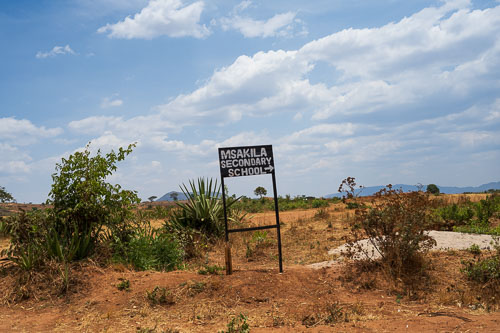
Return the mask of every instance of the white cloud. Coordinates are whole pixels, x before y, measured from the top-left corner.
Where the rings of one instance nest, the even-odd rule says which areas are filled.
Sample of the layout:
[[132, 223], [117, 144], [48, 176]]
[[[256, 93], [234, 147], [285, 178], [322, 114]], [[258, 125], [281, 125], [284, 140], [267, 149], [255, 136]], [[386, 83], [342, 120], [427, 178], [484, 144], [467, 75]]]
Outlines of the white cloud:
[[[159, 107], [162, 113], [186, 125], [209, 121], [220, 124], [240, 121], [243, 117], [284, 112], [303, 115], [303, 119], [323, 121], [338, 115], [342, 116], [380, 112], [383, 114], [398, 109], [404, 113], [421, 105], [432, 105], [435, 98], [444, 104], [466, 99], [475, 93], [500, 89], [499, 77], [500, 73], [500, 7], [483, 10], [470, 10], [468, 1], [455, 1], [436, 8], [427, 8], [396, 23], [390, 23], [379, 28], [344, 30], [306, 44], [297, 51], [279, 51], [259, 52], [252, 56], [239, 56], [232, 65], [216, 70], [206, 84], [189, 94], [180, 95], [171, 102]], [[338, 78], [330, 87], [321, 82], [312, 84], [310, 79], [314, 74], [314, 66], [324, 62]], [[446, 108], [437, 112], [446, 113]]]
[[14, 145], [24, 145], [33, 143], [42, 138], [48, 138], [60, 135], [62, 132], [62, 128], [45, 128], [44, 126], [38, 127], [34, 125], [28, 120], [24, 119], [18, 120], [12, 117], [0, 118], [0, 140], [5, 140]]
[[[219, 21], [223, 30], [238, 30], [244, 37], [251, 38], [260, 37], [264, 38], [280, 36], [281, 37], [291, 36], [295, 34], [307, 34], [307, 32], [302, 21], [296, 18], [296, 12], [289, 12], [277, 14], [266, 20], [258, 20], [245, 16], [241, 16], [240, 13], [250, 7], [252, 3], [251, 1], [243, 1], [235, 7], [232, 14], [228, 17], [224, 17]], [[303, 28], [297, 32], [298, 27]]]
[[241, 56], [231, 65], [215, 72], [206, 84], [188, 95], [180, 95], [169, 103], [158, 107], [164, 117], [173, 121], [180, 126], [185, 126], [210, 122], [220, 125], [237, 122], [245, 115], [256, 115], [275, 112], [281, 110], [291, 111], [289, 107], [295, 103], [300, 104], [305, 100], [304, 96], [321, 99], [320, 92], [311, 90], [309, 85], [299, 79], [313, 67], [308, 62], [297, 59], [297, 51], [278, 51], [260, 52], [251, 57]]
[[100, 106], [105, 109], [105, 108], [118, 107], [122, 105], [123, 105], [123, 100], [119, 99], [117, 94], [112, 95], [114, 96], [102, 98], [103, 99]]
[[210, 33], [206, 26], [199, 24], [201, 14], [204, 7], [204, 2], [200, 1], [184, 6], [181, 0], [151, 0], [148, 5], [132, 17], [128, 16], [125, 19], [114, 24], [108, 24], [98, 29], [98, 33], [107, 33], [109, 38], [120, 38], [131, 39], [135, 38], [150, 39], [164, 35], [171, 37], [182, 37], [189, 36], [197, 38], [207, 37]]
[[250, 38], [261, 37], [263, 38], [279, 36], [285, 36], [290, 35], [293, 29], [292, 25], [293, 25], [296, 13], [290, 12], [279, 14], [277, 14], [267, 20], [257, 20], [247, 17], [242, 17], [238, 15], [221, 19], [221, 23], [223, 30], [227, 30], [231, 29], [238, 30], [245, 37]]
[[5, 143], [0, 142], [0, 155], [3, 158], [0, 158], [0, 174], [4, 173], [9, 174], [20, 174], [29, 173], [31, 169], [28, 163], [32, 160], [30, 156], [24, 152], [21, 151], [17, 148], [12, 145]]
[[308, 142], [310, 141], [317, 142], [318, 137], [337, 137], [350, 136], [355, 133], [356, 126], [351, 123], [343, 123], [341, 124], [321, 124], [301, 130], [291, 134], [287, 139], [288, 142]]
[[38, 51], [36, 55], [36, 58], [41, 59], [50, 57], [54, 57], [60, 55], [65, 55], [67, 54], [76, 55], [75, 51], [71, 49], [72, 48], [68, 45], [64, 45], [66, 46], [57, 46], [53, 47], [53, 49], [47, 52]]

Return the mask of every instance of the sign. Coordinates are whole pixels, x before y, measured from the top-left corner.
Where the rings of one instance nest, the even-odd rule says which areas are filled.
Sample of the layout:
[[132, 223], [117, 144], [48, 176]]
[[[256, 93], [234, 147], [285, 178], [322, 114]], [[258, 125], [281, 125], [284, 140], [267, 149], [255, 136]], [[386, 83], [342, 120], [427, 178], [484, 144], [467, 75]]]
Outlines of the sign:
[[271, 174], [274, 170], [274, 159], [271, 145], [262, 145], [260, 146], [247, 146], [241, 147], [219, 148], [220, 173], [222, 177], [232, 177], [249, 176], [267, 174]]
[[272, 178], [274, 198], [276, 221], [276, 225], [270, 225], [233, 229], [228, 229], [228, 220], [227, 216], [225, 192], [223, 189], [222, 193], [225, 225], [225, 236], [226, 246], [225, 250], [226, 266], [226, 274], [232, 274], [232, 268], [231, 255], [229, 243], [229, 233], [242, 232], [276, 228], [277, 232], [279, 267], [280, 274], [283, 272], [282, 261], [281, 235], [280, 230], [279, 214], [277, 193], [272, 145], [261, 145], [259, 146], [249, 146], [218, 148], [221, 178], [221, 186], [225, 190], [224, 178], [229, 177], [235, 177], [271, 174]]

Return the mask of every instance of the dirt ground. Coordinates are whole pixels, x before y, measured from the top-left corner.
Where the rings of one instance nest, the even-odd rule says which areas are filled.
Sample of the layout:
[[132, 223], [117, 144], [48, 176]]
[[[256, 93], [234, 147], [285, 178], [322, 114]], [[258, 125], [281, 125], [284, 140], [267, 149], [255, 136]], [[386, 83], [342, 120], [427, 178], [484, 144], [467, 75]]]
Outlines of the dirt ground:
[[[9, 296], [15, 291], [10, 287], [15, 284], [11, 266], [0, 268], [0, 332], [216, 332], [228, 329], [227, 324], [236, 316], [244, 314], [252, 332], [392, 332], [397, 331], [420, 332], [500, 332], [500, 313], [495, 305], [488, 307], [460, 273], [461, 260], [473, 258], [467, 251], [432, 252], [429, 276], [414, 294], [402, 294], [381, 275], [371, 272], [356, 273], [347, 269], [343, 263], [319, 270], [307, 268], [307, 264], [332, 259], [327, 250], [342, 245], [348, 232], [345, 220], [351, 212], [345, 210], [342, 204], [329, 206], [326, 211], [310, 210], [281, 212], [284, 274], [278, 272], [277, 248], [274, 229], [256, 240], [254, 232], [231, 234], [231, 239], [234, 271], [232, 275], [201, 275], [198, 270], [206, 265], [224, 266], [223, 243], [215, 244], [202, 259], [188, 263], [186, 269], [172, 272], [137, 272], [120, 265], [102, 267], [89, 260], [72, 266], [72, 281], [70, 290], [66, 295], [40, 292], [37, 296], [16, 303], [8, 302]], [[249, 221], [248, 225], [261, 225], [274, 223], [274, 212], [257, 214]], [[129, 282], [129, 290], [119, 290], [125, 281]]]
[[[29, 300], [13, 305], [0, 307], [0, 332], [43, 332], [53, 331], [58, 332], [80, 331], [97, 332], [215, 332], [225, 329], [231, 318], [241, 313], [246, 316], [252, 332], [330, 332], [334, 331], [363, 332], [391, 332], [403, 330], [414, 332], [494, 332], [500, 329], [500, 314], [496, 312], [487, 312], [480, 307], [462, 306], [438, 292], [429, 294], [426, 298], [414, 301], [402, 296], [392, 294], [383, 288], [375, 287], [369, 290], [359, 290], [354, 284], [346, 284], [341, 281], [342, 267], [333, 267], [322, 270], [313, 270], [298, 266], [285, 266], [284, 274], [279, 274], [276, 269], [254, 269], [236, 270], [233, 275], [200, 275], [195, 272], [179, 271], [169, 273], [124, 271], [87, 266], [78, 271], [81, 281], [75, 293], [59, 298]], [[165, 288], [168, 300], [162, 305], [154, 305], [146, 295], [156, 287]], [[130, 291], [118, 290], [117, 285], [125, 279], [130, 281]], [[446, 260], [452, 260], [454, 256], [447, 256]], [[437, 283], [436, 288], [445, 287]], [[328, 316], [333, 318], [327, 324]]]

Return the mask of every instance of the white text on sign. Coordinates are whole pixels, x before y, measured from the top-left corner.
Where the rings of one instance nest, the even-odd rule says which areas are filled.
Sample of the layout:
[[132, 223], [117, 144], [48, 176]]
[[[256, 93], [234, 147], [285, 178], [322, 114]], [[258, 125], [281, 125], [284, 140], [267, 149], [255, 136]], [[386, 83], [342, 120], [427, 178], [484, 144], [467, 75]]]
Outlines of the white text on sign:
[[274, 169], [273, 157], [272, 152], [272, 146], [267, 146], [242, 147], [226, 148], [219, 148], [219, 154], [221, 173], [222, 177], [233, 177], [259, 175], [272, 173]]

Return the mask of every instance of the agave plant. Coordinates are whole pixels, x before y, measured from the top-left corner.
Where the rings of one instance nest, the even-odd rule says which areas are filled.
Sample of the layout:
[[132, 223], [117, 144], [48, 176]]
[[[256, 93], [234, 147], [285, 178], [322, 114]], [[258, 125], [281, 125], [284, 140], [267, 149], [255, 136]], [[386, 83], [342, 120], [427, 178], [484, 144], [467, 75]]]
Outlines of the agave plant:
[[208, 235], [220, 236], [224, 233], [223, 214], [223, 206], [220, 197], [220, 191], [221, 187], [217, 180], [198, 178], [197, 182], [190, 180], [189, 183], [190, 189], [184, 184], [180, 185], [181, 190], [188, 199], [188, 203], [176, 202], [177, 206], [182, 208], [172, 215], [174, 219], [181, 224], [204, 232]]
[[[224, 214], [222, 201], [220, 197], [221, 185], [211, 179], [198, 178], [197, 182], [190, 180], [189, 185], [190, 189], [184, 184], [180, 185], [181, 190], [188, 199], [188, 203], [176, 202], [176, 205], [182, 209], [173, 212], [172, 217], [173, 221], [185, 227], [189, 227], [194, 229], [199, 230], [209, 236], [214, 236], [221, 237], [224, 233], [224, 223], [223, 218]], [[226, 202], [226, 208], [230, 210], [230, 206], [239, 200], [239, 198], [232, 198]], [[229, 219], [231, 219], [231, 213], [228, 212]]]

